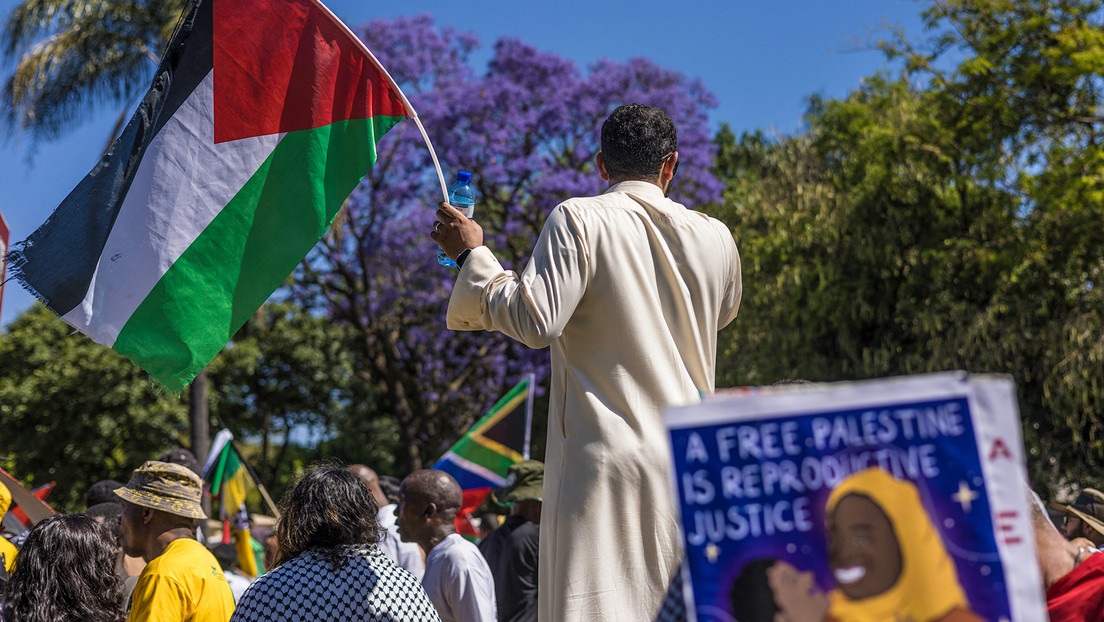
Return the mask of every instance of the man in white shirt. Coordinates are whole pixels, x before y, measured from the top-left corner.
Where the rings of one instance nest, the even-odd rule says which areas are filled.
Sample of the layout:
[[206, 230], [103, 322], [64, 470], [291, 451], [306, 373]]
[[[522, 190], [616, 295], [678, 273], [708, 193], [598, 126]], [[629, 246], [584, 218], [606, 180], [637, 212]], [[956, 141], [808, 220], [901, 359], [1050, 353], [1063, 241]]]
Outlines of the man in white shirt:
[[550, 212], [528, 264], [520, 274], [504, 268], [483, 241], [482, 227], [448, 204], [440, 204], [431, 238], [461, 266], [449, 303], [446, 323], [449, 329], [498, 331], [534, 348], [549, 347], [552, 367], [545, 458], [544, 499], [540, 532], [538, 619], [542, 622], [634, 622], [653, 619], [678, 568], [681, 551], [678, 518], [668, 478], [669, 448], [660, 410], [666, 406], [693, 403], [714, 390], [717, 332], [736, 317], [742, 291], [739, 255], [731, 232], [725, 224], [666, 198], [679, 163], [676, 128], [665, 111], [639, 104], [618, 107], [603, 124], [595, 169], [611, 186], [600, 196], [569, 198]]
[[496, 622], [496, 605], [494, 584], [490, 569], [478, 548], [455, 532], [455, 517], [462, 504], [462, 491], [456, 480], [443, 471], [427, 469], [413, 472], [404, 479], [400, 487], [399, 502], [395, 511], [399, 534], [404, 542], [417, 542], [427, 553], [422, 585], [444, 622]]
[[424, 573], [423, 555], [417, 543], [403, 542], [398, 535], [395, 512], [396, 506], [388, 500], [382, 489], [377, 472], [362, 464], [354, 464], [345, 469], [358, 477], [368, 488], [379, 507], [377, 519], [381, 527], [381, 536], [378, 547], [400, 567], [405, 569], [421, 581]]

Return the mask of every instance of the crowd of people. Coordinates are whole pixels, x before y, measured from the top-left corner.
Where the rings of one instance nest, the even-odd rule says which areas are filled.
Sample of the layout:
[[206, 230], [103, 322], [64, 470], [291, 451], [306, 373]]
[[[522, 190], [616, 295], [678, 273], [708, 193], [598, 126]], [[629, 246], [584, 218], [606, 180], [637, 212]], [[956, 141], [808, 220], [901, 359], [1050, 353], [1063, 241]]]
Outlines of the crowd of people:
[[241, 547], [219, 541], [204, 545], [200, 523], [208, 518], [202, 507], [203, 483], [192, 459], [181, 464], [151, 459], [133, 472], [127, 483], [101, 481], [88, 490], [86, 512], [55, 516], [35, 524], [17, 546], [5, 538], [4, 560], [12, 569], [0, 600], [0, 620], [37, 622], [138, 620], [212, 622], [269, 620], [468, 621], [488, 622], [536, 620], [536, 536], [542, 493], [543, 463], [530, 460], [511, 466], [512, 482], [490, 493], [493, 501], [512, 515], [480, 545], [495, 544], [490, 554], [455, 532], [463, 494], [456, 480], [442, 470], [419, 470], [390, 485], [366, 465], [318, 466], [305, 472], [286, 493], [274, 532], [256, 529], [252, 532], [264, 554], [259, 577], [246, 575], [239, 564]]
[[[240, 573], [228, 548], [210, 550], [196, 538], [204, 484], [193, 469], [170, 456], [138, 467], [125, 485], [109, 486], [110, 502], [91, 504], [87, 514], [56, 517], [37, 524], [16, 554], [0, 538], [0, 553], [11, 570], [0, 610], [5, 621], [88, 620], [277, 620], [608, 621], [685, 620], [679, 518], [670, 490], [667, 434], [660, 415], [663, 407], [694, 403], [715, 389], [716, 333], [735, 319], [742, 296], [741, 263], [731, 232], [725, 224], [667, 198], [680, 165], [676, 129], [664, 110], [631, 103], [614, 110], [602, 126], [595, 170], [610, 187], [599, 196], [567, 199], [551, 212], [522, 273], [505, 269], [483, 242], [483, 228], [447, 203], [439, 204], [430, 238], [459, 266], [445, 321], [451, 330], [499, 331], [533, 348], [550, 348], [552, 366], [545, 464], [526, 460], [511, 467], [506, 485], [494, 491], [488, 508], [503, 508], [501, 522], [485, 507], [483, 538], [478, 545], [459, 535], [455, 527], [463, 496], [459, 484], [444, 471], [413, 471], [395, 485], [364, 465], [313, 467], [288, 490], [273, 534], [256, 534], [264, 554], [258, 577], [232, 578]], [[1084, 497], [1065, 507], [1064, 537], [1036, 506], [1039, 564], [1053, 621], [1102, 620], [1104, 586], [1104, 498], [1087, 488]], [[833, 619], [821, 613], [775, 611], [771, 622]], [[775, 582], [799, 577], [767, 567], [763, 577]]]
[[[457, 482], [444, 471], [419, 470], [389, 484], [364, 464], [341, 467], [328, 464], [311, 468], [286, 492], [275, 531], [255, 530], [268, 570], [255, 577], [242, 574], [238, 547], [220, 542], [201, 544], [203, 482], [195, 471], [180, 464], [151, 460], [135, 470], [127, 483], [99, 482], [88, 491], [86, 512], [53, 516], [34, 525], [16, 545], [6, 539], [5, 564], [12, 568], [0, 599], [0, 621], [201, 621], [332, 620], [520, 622], [537, 620], [539, 539], [543, 495], [544, 463], [530, 459], [510, 466], [507, 485], [492, 491], [487, 501], [507, 515], [476, 544], [457, 533], [455, 525], [463, 494]], [[1071, 504], [1051, 503], [1049, 513], [1037, 495], [1030, 493], [1037, 558], [1052, 622], [1104, 620], [1104, 558], [1098, 548], [1104, 540], [1104, 493], [1086, 487]], [[759, 583], [744, 583], [732, 611], [774, 611], [766, 620], [827, 620], [821, 608], [812, 616], [773, 602], [771, 596], [802, 586], [802, 575], [778, 561], [764, 566]], [[686, 620], [677, 593], [670, 593], [657, 620]], [[737, 605], [764, 600], [767, 607]], [[0, 492], [0, 504], [6, 509], [9, 497]]]

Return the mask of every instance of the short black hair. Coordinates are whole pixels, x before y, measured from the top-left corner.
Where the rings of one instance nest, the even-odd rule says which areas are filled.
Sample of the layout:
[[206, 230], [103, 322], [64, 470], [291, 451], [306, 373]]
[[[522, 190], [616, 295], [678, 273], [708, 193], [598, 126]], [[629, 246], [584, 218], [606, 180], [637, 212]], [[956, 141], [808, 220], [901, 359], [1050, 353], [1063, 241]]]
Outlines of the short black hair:
[[211, 549], [211, 552], [218, 562], [222, 570], [226, 571], [232, 568], [237, 561], [238, 557], [237, 549], [233, 544], [221, 542]]
[[398, 493], [401, 483], [401, 479], [388, 475], [379, 475], [379, 481], [380, 487], [390, 504], [398, 504]]
[[635, 103], [621, 106], [615, 109], [601, 126], [601, 150], [606, 170], [612, 181], [629, 179], [653, 180], [659, 176], [664, 157], [677, 150], [677, 134], [674, 124], [666, 112], [661, 109]]
[[190, 450], [183, 448], [176, 448], [161, 455], [158, 459], [158, 461], [175, 464], [186, 467], [197, 475], [202, 477], [201, 468], [195, 456]]
[[100, 520], [118, 540], [121, 536], [120, 520], [122, 513], [122, 506], [117, 500], [112, 502], [99, 503], [89, 507], [85, 513], [89, 516]]
[[86, 494], [86, 509], [102, 503], [113, 503], [118, 505], [119, 497], [115, 495], [113, 491], [123, 486], [123, 484], [115, 480], [100, 480], [91, 485]]

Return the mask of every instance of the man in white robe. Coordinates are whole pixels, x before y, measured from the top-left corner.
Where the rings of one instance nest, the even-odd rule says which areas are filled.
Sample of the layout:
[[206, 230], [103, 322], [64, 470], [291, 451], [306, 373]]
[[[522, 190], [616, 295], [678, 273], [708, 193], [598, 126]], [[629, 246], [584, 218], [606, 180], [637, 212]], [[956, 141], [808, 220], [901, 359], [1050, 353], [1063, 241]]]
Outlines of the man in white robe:
[[715, 388], [716, 333], [735, 318], [742, 295], [740, 261], [731, 232], [723, 223], [664, 198], [678, 163], [675, 127], [664, 111], [637, 104], [617, 108], [603, 125], [597, 169], [610, 188], [600, 196], [568, 199], [551, 212], [522, 274], [505, 270], [482, 242], [482, 228], [449, 205], [441, 203], [431, 238], [461, 265], [446, 317], [450, 330], [497, 330], [533, 348], [551, 347], [552, 369], [540, 551], [538, 605], [540, 621], [652, 621], [681, 558], [677, 513], [668, 480], [668, 443], [660, 413], [662, 406], [693, 403]]

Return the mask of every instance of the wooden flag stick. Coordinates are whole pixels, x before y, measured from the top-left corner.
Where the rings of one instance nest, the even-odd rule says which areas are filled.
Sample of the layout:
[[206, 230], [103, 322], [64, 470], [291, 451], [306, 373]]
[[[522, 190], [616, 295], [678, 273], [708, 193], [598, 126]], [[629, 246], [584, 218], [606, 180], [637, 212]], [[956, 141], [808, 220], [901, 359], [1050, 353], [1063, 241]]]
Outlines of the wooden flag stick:
[[261, 481], [249, 463], [245, 459], [242, 453], [234, 440], [230, 441], [233, 450], [236, 452], [241, 463], [245, 467], [261, 495], [273, 513], [273, 516], [278, 519], [280, 518], [280, 512]]
[[20, 507], [31, 521], [35, 524], [55, 514], [55, 511], [44, 502], [38, 498], [12, 476], [0, 468], [0, 483], [4, 484], [10, 492], [14, 503]]

